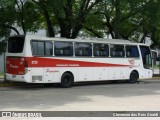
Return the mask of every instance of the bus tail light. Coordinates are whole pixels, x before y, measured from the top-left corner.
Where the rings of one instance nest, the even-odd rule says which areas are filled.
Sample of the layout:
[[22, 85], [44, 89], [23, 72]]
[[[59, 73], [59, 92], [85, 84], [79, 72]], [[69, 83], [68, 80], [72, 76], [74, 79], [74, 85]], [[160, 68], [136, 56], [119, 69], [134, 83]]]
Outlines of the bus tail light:
[[24, 66], [25, 68], [28, 67], [28, 61], [25, 57], [24, 62]]
[[25, 57], [24, 59], [24, 73], [25, 75], [28, 71], [28, 61]]

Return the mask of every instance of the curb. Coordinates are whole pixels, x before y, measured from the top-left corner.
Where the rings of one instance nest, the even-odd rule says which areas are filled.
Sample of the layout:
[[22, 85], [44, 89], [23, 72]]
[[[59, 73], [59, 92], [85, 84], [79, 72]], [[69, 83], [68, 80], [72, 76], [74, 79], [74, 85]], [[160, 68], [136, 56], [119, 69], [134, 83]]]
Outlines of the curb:
[[153, 80], [160, 80], [160, 76], [154, 76], [150, 79]]
[[12, 82], [4, 81], [4, 79], [2, 78], [0, 78], [0, 87], [5, 87], [16, 86], [20, 86], [30, 84], [28, 83], [16, 82]]
[[27, 85], [27, 83], [0, 83], [0, 87], [7, 87], [18, 86]]
[[153, 77], [153, 79], [155, 79], [160, 80], [160, 77]]
[[8, 83], [0, 83], [0, 87], [3, 87], [14, 86], [14, 84]]

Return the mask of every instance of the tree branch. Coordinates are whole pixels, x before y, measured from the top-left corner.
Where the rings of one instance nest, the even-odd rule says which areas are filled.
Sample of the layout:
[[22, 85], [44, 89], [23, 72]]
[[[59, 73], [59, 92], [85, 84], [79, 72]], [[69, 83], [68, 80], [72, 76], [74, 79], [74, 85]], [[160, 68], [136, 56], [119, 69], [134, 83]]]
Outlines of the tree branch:
[[85, 25], [83, 25], [84, 28], [95, 35], [95, 36], [99, 38], [103, 38], [103, 36], [102, 36], [97, 32], [91, 28]]
[[19, 5], [17, 0], [15, 0], [17, 6], [20, 12], [20, 18], [21, 16], [20, 20], [21, 18], [21, 23], [24, 34], [26, 34], [26, 32], [24, 20], [24, 9], [23, 6], [24, 8], [23, 2], [25, 1], [20, 0], [21, 6], [20, 8], [20, 5]]
[[3, 28], [8, 28], [13, 30], [18, 34], [16, 35], [20, 35], [19, 31], [14, 27], [13, 27], [9, 25], [4, 24], [0, 24], [0, 26], [5, 27]]

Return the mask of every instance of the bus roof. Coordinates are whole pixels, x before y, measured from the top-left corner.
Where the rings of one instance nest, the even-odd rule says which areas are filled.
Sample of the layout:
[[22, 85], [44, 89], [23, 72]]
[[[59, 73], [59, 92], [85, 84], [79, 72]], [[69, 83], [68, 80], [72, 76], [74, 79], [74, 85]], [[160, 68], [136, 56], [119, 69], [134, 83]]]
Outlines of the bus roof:
[[35, 35], [16, 35], [14, 36], [10, 36], [13, 37], [26, 37], [27, 40], [40, 40], [55, 41], [64, 41], [79, 42], [87, 42], [98, 43], [102, 43], [117, 44], [125, 44], [140, 45], [144, 45], [148, 46], [146, 44], [133, 42], [129, 41], [130, 40], [115, 39], [99, 38], [82, 38], [70, 39], [66, 38], [54, 37], [47, 37]]

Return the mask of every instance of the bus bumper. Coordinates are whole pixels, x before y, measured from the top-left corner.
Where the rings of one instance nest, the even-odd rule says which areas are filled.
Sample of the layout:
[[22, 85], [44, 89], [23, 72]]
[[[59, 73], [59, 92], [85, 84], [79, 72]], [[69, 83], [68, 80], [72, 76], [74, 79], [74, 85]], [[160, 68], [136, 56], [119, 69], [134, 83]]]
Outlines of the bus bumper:
[[29, 82], [26, 80], [26, 76], [24, 75], [15, 75], [6, 73], [6, 79], [10, 81], [21, 82]]

